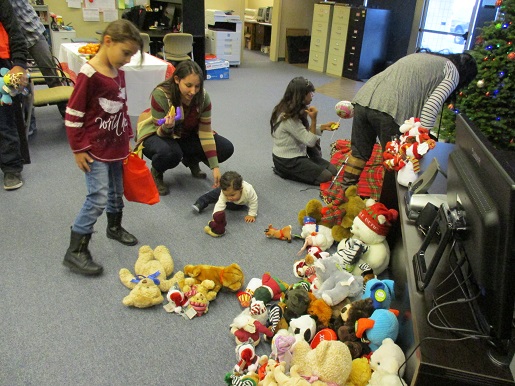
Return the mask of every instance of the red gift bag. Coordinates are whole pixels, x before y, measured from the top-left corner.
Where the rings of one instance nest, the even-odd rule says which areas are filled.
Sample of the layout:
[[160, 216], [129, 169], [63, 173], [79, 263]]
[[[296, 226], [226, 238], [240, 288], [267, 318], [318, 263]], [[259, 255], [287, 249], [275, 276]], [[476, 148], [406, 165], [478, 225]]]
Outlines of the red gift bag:
[[145, 204], [152, 205], [160, 201], [160, 197], [152, 175], [144, 160], [139, 157], [136, 153], [131, 153], [128, 158], [123, 161], [123, 176], [124, 196], [129, 201], [137, 202]]

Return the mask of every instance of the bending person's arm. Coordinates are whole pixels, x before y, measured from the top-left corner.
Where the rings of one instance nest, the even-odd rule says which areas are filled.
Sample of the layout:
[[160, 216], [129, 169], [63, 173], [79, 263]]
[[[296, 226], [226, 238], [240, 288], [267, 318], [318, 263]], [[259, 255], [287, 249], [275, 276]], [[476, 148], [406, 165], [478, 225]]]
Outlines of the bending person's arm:
[[459, 80], [459, 74], [457, 69], [453, 63], [447, 60], [444, 71], [444, 78], [440, 84], [434, 90], [425, 103], [420, 115], [421, 125], [425, 128], [429, 129], [433, 128], [439, 112], [445, 101], [457, 87]]

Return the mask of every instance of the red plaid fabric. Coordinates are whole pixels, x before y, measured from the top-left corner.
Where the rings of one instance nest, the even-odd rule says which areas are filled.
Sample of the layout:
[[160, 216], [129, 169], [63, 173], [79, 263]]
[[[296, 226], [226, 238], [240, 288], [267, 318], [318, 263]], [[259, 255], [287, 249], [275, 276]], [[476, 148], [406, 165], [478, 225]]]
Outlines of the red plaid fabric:
[[[380, 144], [375, 144], [373, 150], [372, 155], [367, 162], [358, 182], [358, 194], [362, 197], [370, 197], [377, 201], [379, 200], [384, 176], [383, 160], [381, 147]], [[351, 149], [351, 145], [350, 140], [345, 139], [336, 141], [331, 144], [331, 158], [330, 162], [339, 169], [346, 158]], [[321, 194], [323, 200], [327, 203], [326, 199], [328, 196], [332, 197], [342, 195], [338, 191], [343, 179], [344, 171], [341, 170], [336, 180], [329, 191], [330, 182], [320, 184]]]

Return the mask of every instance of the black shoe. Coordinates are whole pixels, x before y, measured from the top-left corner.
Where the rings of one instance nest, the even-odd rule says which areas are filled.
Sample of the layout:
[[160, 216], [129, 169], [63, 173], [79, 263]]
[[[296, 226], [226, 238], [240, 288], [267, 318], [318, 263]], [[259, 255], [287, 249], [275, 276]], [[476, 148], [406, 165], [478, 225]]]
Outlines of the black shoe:
[[65, 256], [63, 260], [63, 265], [67, 266], [73, 272], [89, 276], [95, 276], [101, 274], [103, 271], [103, 267], [93, 261], [88, 246], [89, 242], [91, 238], [91, 234], [82, 235], [72, 231], [70, 241], [70, 245], [66, 252]]
[[201, 171], [200, 167], [198, 163], [194, 164], [189, 166], [191, 173], [194, 178], [203, 179], [204, 179], [208, 176], [207, 175], [205, 172]]
[[122, 216], [122, 212], [112, 213], [106, 212], [108, 221], [108, 225], [106, 231], [106, 235], [108, 238], [116, 240], [125, 245], [131, 246], [135, 245], [139, 242], [136, 237], [125, 230], [121, 225]]
[[193, 210], [200, 214], [203, 210], [207, 208], [208, 205], [200, 201], [196, 201], [192, 206]]
[[151, 173], [157, 188], [158, 192], [160, 196], [164, 196], [169, 194], [169, 188], [164, 184], [163, 177], [163, 173], [158, 171], [152, 167], [151, 169]]

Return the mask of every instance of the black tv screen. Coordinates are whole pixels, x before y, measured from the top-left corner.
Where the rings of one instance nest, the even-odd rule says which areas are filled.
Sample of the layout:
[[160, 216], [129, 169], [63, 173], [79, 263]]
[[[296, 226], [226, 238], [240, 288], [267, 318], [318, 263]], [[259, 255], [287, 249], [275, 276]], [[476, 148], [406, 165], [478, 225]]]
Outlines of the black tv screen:
[[463, 228], [458, 233], [458, 238], [465, 252], [468, 264], [466, 268], [477, 291], [477, 316], [483, 330], [493, 338], [508, 341], [511, 337], [514, 307], [515, 239], [515, 152], [500, 151], [494, 148], [484, 134], [480, 132], [474, 124], [463, 115], [458, 115], [456, 123], [456, 149], [449, 155], [448, 172], [447, 200], [449, 207], [463, 217]]

